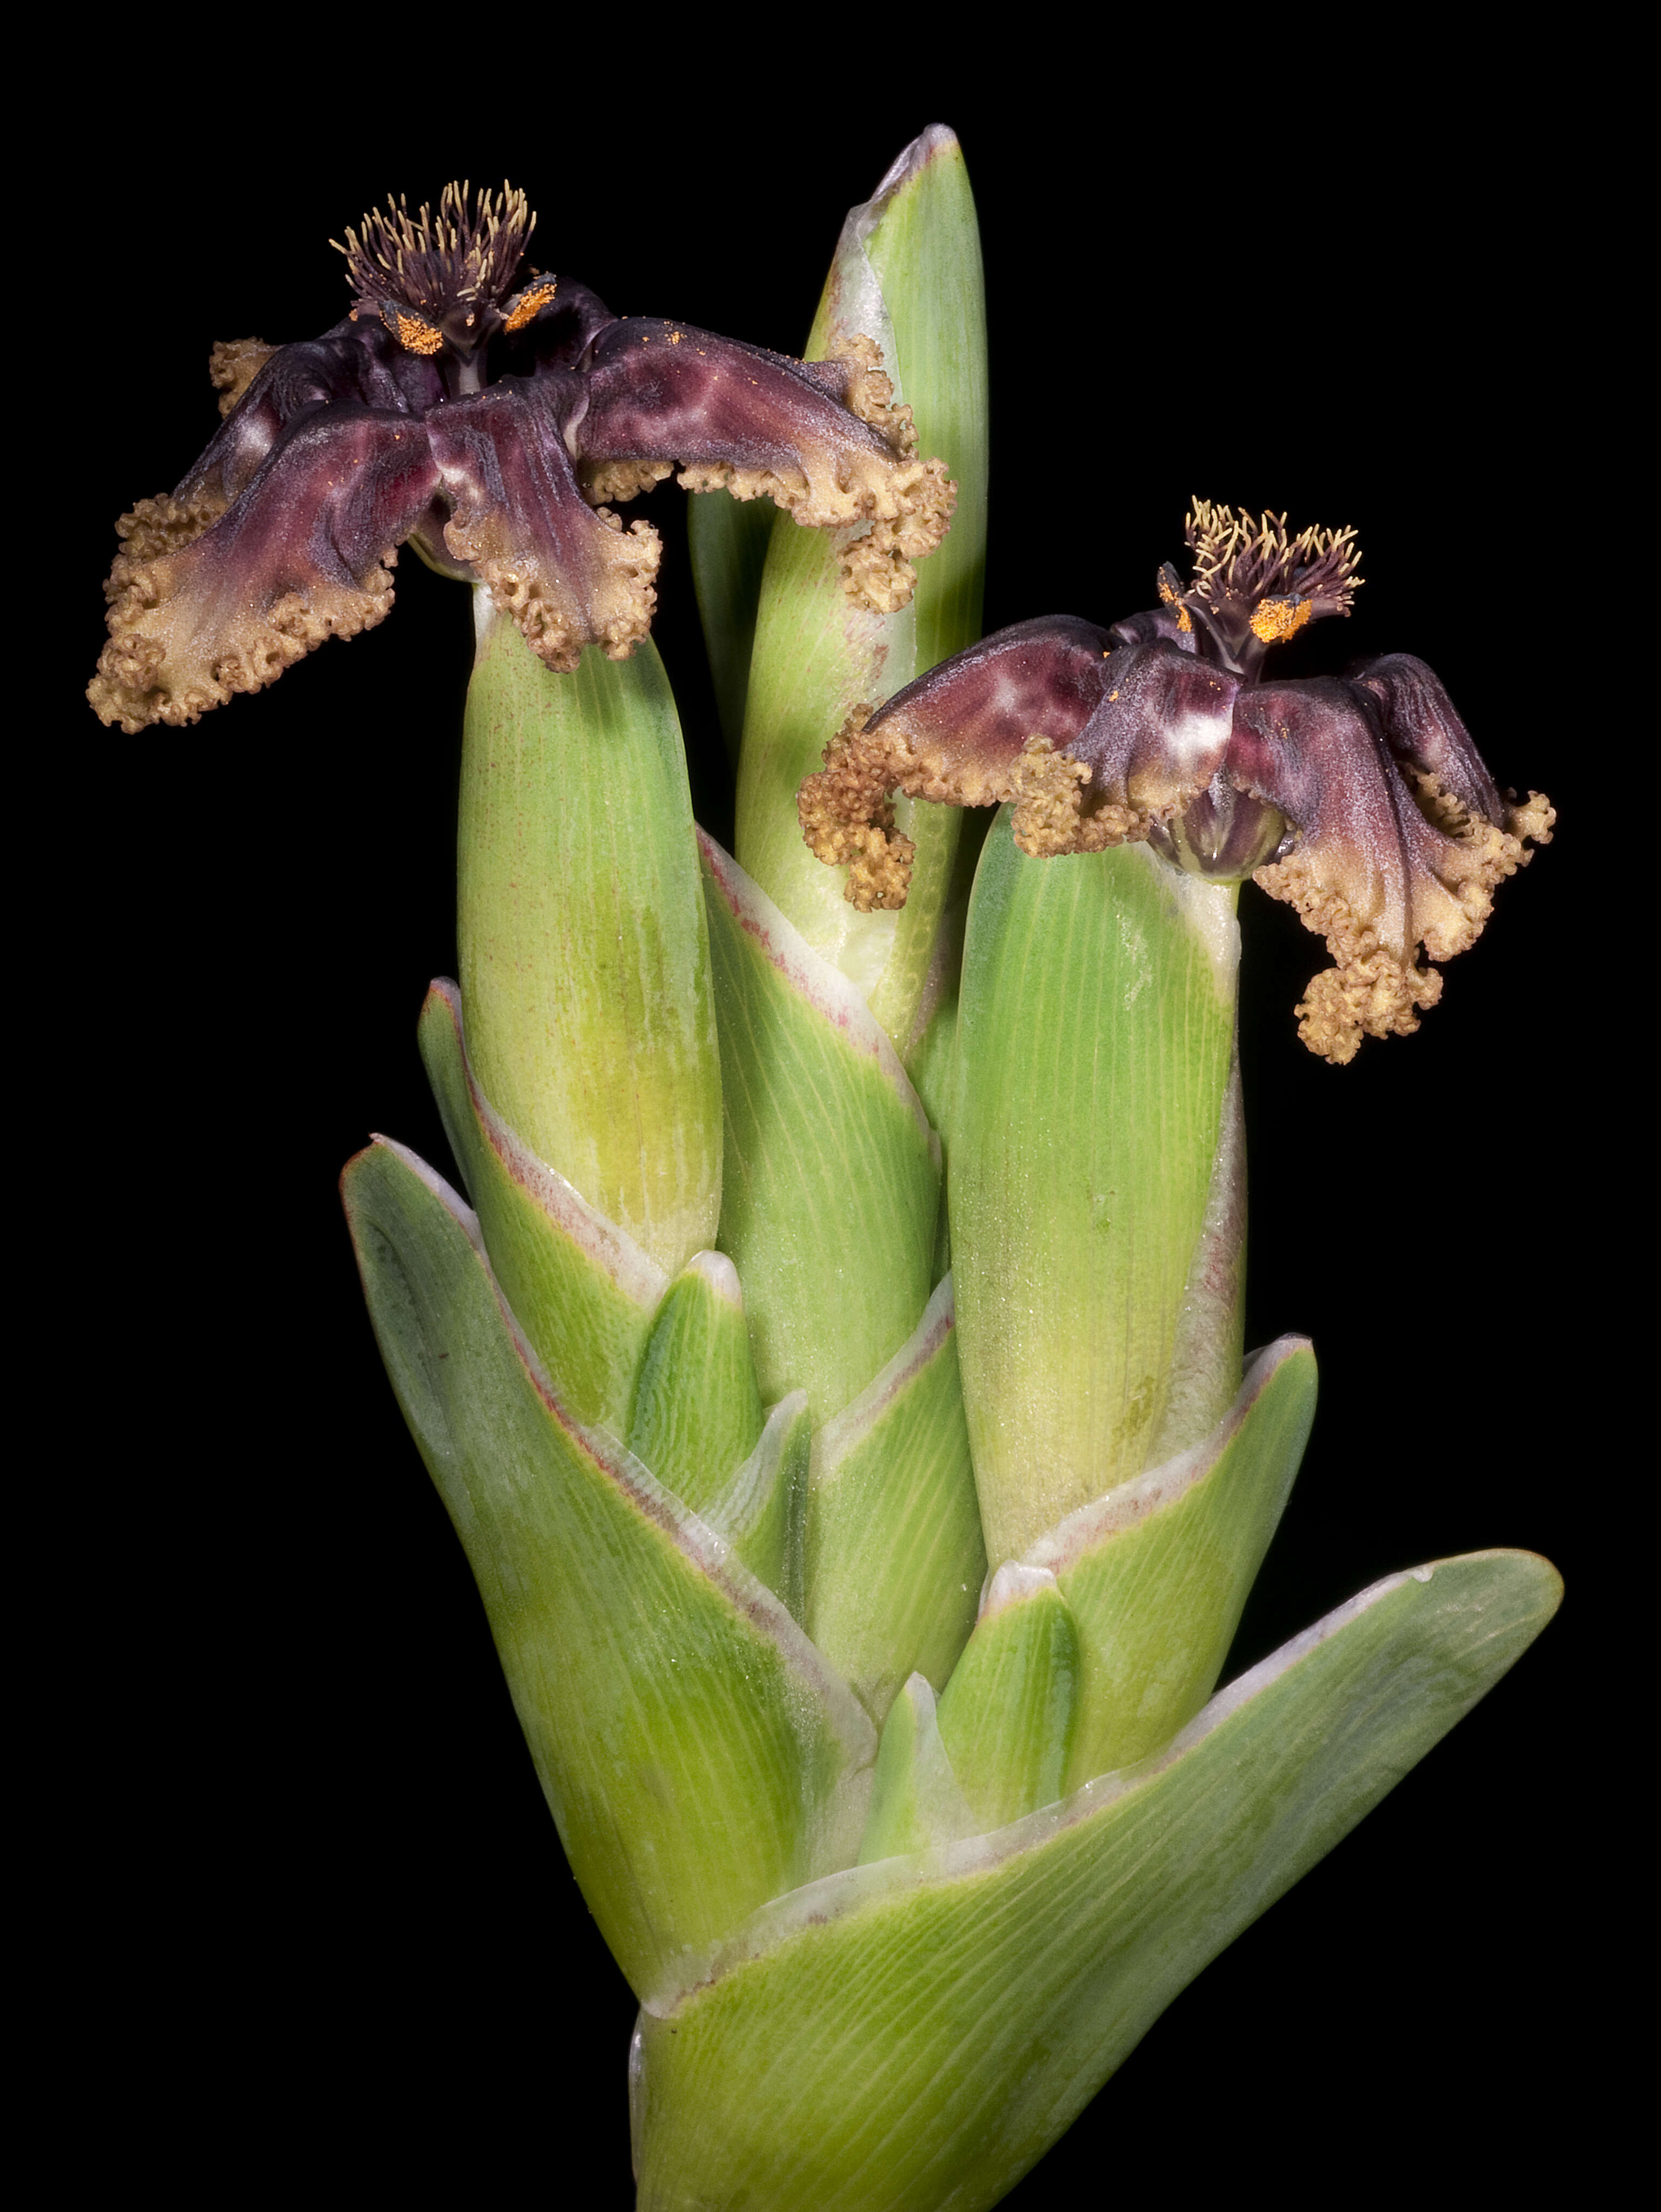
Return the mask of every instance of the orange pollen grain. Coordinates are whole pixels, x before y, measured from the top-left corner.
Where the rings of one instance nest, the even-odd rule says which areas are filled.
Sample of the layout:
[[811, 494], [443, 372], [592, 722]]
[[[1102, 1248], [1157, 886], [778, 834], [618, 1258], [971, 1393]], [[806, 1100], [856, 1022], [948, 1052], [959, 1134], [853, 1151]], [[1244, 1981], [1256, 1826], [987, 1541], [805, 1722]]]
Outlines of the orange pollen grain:
[[405, 349], [420, 356], [429, 356], [441, 350], [444, 342], [441, 331], [417, 317], [395, 312], [395, 334], [398, 342]]
[[503, 324], [504, 330], [510, 333], [517, 331], [534, 319], [556, 295], [555, 280], [549, 279], [535, 285], [523, 293]]
[[1294, 597], [1266, 599], [1254, 609], [1250, 620], [1251, 630], [1260, 641], [1268, 644], [1278, 642], [1295, 634], [1312, 618], [1312, 605], [1309, 600]]

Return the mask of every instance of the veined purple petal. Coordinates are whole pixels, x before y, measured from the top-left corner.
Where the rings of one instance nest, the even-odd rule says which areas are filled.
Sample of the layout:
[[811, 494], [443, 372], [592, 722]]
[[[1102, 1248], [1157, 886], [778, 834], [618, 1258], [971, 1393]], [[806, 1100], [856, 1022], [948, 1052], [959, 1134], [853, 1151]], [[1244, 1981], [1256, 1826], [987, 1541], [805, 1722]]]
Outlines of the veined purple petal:
[[205, 494], [227, 505], [239, 495], [297, 418], [319, 406], [345, 404], [397, 414], [420, 414], [443, 396], [444, 386], [435, 362], [402, 350], [377, 322], [349, 317], [318, 339], [280, 346], [267, 360], [173, 496], [184, 501]]
[[1506, 827], [1506, 811], [1501, 798], [1442, 684], [1428, 665], [1409, 653], [1394, 653], [1369, 660], [1349, 671], [1347, 682], [1368, 692], [1378, 703], [1379, 726], [1394, 757], [1437, 781], [1466, 808], [1493, 823]]
[[670, 321], [629, 317], [601, 332], [585, 364], [586, 406], [570, 425], [573, 445], [591, 498], [625, 498], [680, 465], [682, 484], [691, 490], [724, 489], [740, 500], [767, 495], [806, 526], [867, 529], [840, 549], [849, 594], [883, 612], [907, 602], [916, 579], [912, 562], [937, 546], [949, 523], [955, 494], [941, 462], [918, 459], [909, 409], [891, 407], [892, 385], [881, 372], [875, 348], [848, 360], [809, 365]]
[[624, 658], [649, 630], [661, 542], [650, 526], [639, 522], [627, 533], [615, 517], [586, 503], [562, 434], [562, 417], [580, 403], [584, 380], [568, 372], [549, 371], [535, 379], [507, 379], [432, 412], [427, 426], [444, 494], [454, 510], [443, 534], [447, 550], [485, 581], [543, 660], [553, 669], [574, 670], [585, 645], [598, 643], [610, 659]]
[[1544, 837], [1551, 814], [1520, 811], [1512, 830], [1459, 805], [1435, 807], [1433, 820], [1397, 766], [1377, 695], [1364, 684], [1324, 678], [1246, 689], [1237, 701], [1225, 772], [1248, 793], [1279, 809], [1301, 834], [1286, 857], [1255, 872], [1259, 886], [1294, 906], [1307, 927], [1325, 938], [1335, 966], [1317, 975], [1300, 1006], [1300, 1034], [1311, 1049], [1341, 1065], [1354, 1056], [1362, 1035], [1410, 1034], [1418, 1025], [1418, 1012], [1439, 1000], [1443, 981], [1436, 969], [1417, 965], [1421, 945], [1433, 960], [1445, 959], [1472, 945], [1491, 910], [1493, 888], [1529, 859], [1522, 836]]
[[236, 693], [259, 690], [329, 635], [349, 636], [384, 619], [393, 599], [390, 571], [397, 550], [428, 507], [439, 481], [425, 428], [418, 418], [344, 405], [313, 410], [298, 420], [220, 520], [188, 543], [147, 558], [124, 551], [111, 577], [110, 637], [88, 696], [102, 720], [133, 733], [153, 721], [184, 725]]
[[821, 860], [852, 863], [846, 894], [858, 907], [903, 904], [912, 856], [909, 840], [891, 836], [893, 792], [961, 805], [1015, 800], [1015, 836], [1035, 857], [1087, 851], [1140, 837], [1206, 787], [1224, 756], [1237, 680], [1165, 642], [1114, 646], [1109, 633], [1074, 617], [1051, 617], [1004, 629], [906, 687], [874, 715], [857, 714], [827, 750], [825, 771], [803, 781], [797, 804], [806, 841]]

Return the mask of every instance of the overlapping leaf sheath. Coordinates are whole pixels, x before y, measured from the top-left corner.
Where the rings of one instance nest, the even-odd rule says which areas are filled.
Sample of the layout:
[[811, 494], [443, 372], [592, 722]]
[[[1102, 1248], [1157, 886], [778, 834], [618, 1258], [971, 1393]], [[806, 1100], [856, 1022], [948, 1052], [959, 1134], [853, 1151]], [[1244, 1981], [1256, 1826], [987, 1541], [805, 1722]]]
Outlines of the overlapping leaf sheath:
[[814, 1439], [803, 1620], [809, 1632], [875, 1719], [882, 1720], [900, 1686], [913, 1672], [943, 1689], [973, 1626], [986, 1569], [958, 1376], [951, 1279], [937, 1285], [913, 1334], [859, 1396], [821, 1427]]
[[889, 1040], [846, 976], [818, 956], [732, 860], [706, 838], [703, 848], [722, 1063], [726, 1138], [721, 1242], [741, 1276], [763, 1397], [794, 1383], [805, 1390], [816, 1431], [803, 1533], [803, 1624], [877, 1722], [913, 1668], [943, 1687], [972, 1623], [985, 1565], [962, 1414], [949, 1285], [931, 1291], [939, 1193], [939, 1146]]
[[452, 1149], [476, 1208], [496, 1273], [521, 1328], [577, 1415], [624, 1432], [639, 1365], [656, 1310], [669, 1285], [664, 1272], [630, 1238], [518, 1138], [485, 1097], [468, 1059], [458, 989], [442, 978], [430, 989], [420, 1023], [420, 1045]]
[[818, 956], [742, 869], [706, 836], [701, 840], [721, 1054], [725, 1141], [720, 1246], [736, 1262], [744, 1289], [761, 1391], [768, 1398], [792, 1387], [805, 1388], [816, 1425], [846, 1406], [912, 1335], [930, 1292], [939, 1191], [938, 1146], [889, 1040], [845, 976]]
[[1202, 1237], [1243, 1232], [1243, 1209], [1212, 1200], [1233, 1046], [1238, 935], [1230, 892], [1180, 875], [1138, 846], [1058, 860], [1032, 860], [1015, 846], [1006, 808], [989, 836], [974, 882], [960, 1005], [950, 1206], [964, 1390], [989, 1561], [1019, 1557], [1059, 1520], [1142, 1470], [1167, 1421], [1179, 1324], [1197, 1316], [1202, 1334], [1233, 1344], [1214, 1360], [1216, 1402], [1188, 1408], [1192, 1433], [1207, 1431], [1238, 1387], [1238, 1282], [1214, 1312], [1201, 1295], [1206, 1273], [1222, 1262]]
[[1057, 2139], [1179, 1990], [1354, 1826], [1511, 1665], [1555, 1611], [1561, 1588], [1549, 1565], [1526, 1553], [1488, 1552], [1391, 1577], [1339, 1608], [1222, 1692], [1166, 1750], [995, 1833], [859, 1867], [767, 1908], [674, 1996], [642, 2009], [631, 2074], [640, 2212], [704, 2212], [743, 2203], [760, 2212], [978, 2212], [994, 2204]]
[[568, 676], [546, 671], [481, 591], [479, 654], [469, 696], [461, 788], [458, 930], [462, 990], [474, 1068], [485, 1097], [532, 1154], [555, 1170], [669, 1275], [714, 1242], [720, 1201], [720, 1091], [706, 945], [681, 730], [662, 664], [648, 641], [621, 663], [591, 651]]
[[574, 1873], [612, 1950], [638, 1992], [650, 1996], [682, 1972], [683, 1954], [732, 1929], [756, 1906], [854, 1858], [876, 1741], [863, 1711], [778, 1601], [719, 1537], [610, 1436], [578, 1422], [548, 1379], [500, 1297], [470, 1212], [439, 1177], [399, 1148], [377, 1144], [349, 1164], [343, 1187], [376, 1334], [399, 1401], [472, 1564], [518, 1715]]

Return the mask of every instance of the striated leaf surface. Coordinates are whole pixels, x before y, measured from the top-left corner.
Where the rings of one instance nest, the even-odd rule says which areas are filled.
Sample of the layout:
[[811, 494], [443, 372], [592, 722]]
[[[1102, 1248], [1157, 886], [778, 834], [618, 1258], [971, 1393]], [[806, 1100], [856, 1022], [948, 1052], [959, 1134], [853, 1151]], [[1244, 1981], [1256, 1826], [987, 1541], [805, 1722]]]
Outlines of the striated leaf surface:
[[957, 1369], [950, 1278], [934, 1291], [916, 1331], [858, 1398], [828, 1421], [815, 1437], [807, 1532], [806, 1625], [811, 1635], [880, 1725], [900, 1684], [914, 1669], [943, 1690], [973, 1624], [986, 1568]]
[[637, 1992], [651, 1996], [680, 1978], [687, 1958], [779, 1893], [855, 1857], [877, 1743], [868, 1719], [776, 1599], [738, 1560], [730, 1544], [681, 1504], [611, 1437], [579, 1423], [553, 1390], [500, 1297], [469, 1210], [439, 1177], [403, 1149], [379, 1141], [348, 1164], [342, 1188], [377, 1337], [398, 1399], [471, 1563], [518, 1716], [570, 1863], [607, 1941]]
[[911, 1336], [930, 1293], [939, 1181], [937, 1145], [889, 1041], [845, 976], [820, 957], [729, 856], [700, 832], [720, 1048], [726, 1139], [719, 1248], [736, 1262], [743, 1284], [762, 1398], [805, 1388], [815, 1424], [847, 1404]]
[[1239, 936], [1230, 890], [1179, 874], [1138, 844], [1071, 858], [1031, 860], [1015, 847], [1007, 806], [985, 841], [970, 908], [957, 1025], [957, 1093], [949, 1192], [963, 1387], [989, 1560], [1016, 1557], [1060, 1519], [1143, 1469], [1165, 1422], [1191, 1270], [1205, 1228], [1232, 1054]]
[[520, 1140], [484, 1096], [469, 1062], [458, 988], [449, 979], [438, 979], [429, 990], [419, 1025], [420, 1048], [451, 1146], [478, 1212], [483, 1239], [506, 1300], [558, 1392], [578, 1417], [624, 1434], [637, 1371], [656, 1310], [669, 1285], [664, 1272], [637, 1244]]
[[[767, 1908], [672, 2000], [642, 2010], [630, 2072], [641, 2212], [978, 2212], [996, 2203], [1064, 2130], [1176, 1994], [1367, 1813], [1512, 1664], [1555, 1610], [1561, 1587], [1549, 1564], [1525, 1553], [1487, 1552], [1387, 1578], [1342, 1607], [1218, 1695], [1167, 1749], [1135, 1769], [1104, 1778], [997, 1834], [856, 1869]], [[1339, 1982], [1311, 2000], [1366, 2002]]]
[[853, 980], [904, 1054], [911, 1050], [962, 823], [957, 809], [900, 802], [900, 825], [918, 844], [910, 896], [904, 910], [860, 915], [843, 898], [843, 871], [823, 866], [804, 848], [797, 822], [796, 792], [803, 776], [820, 769], [823, 750], [856, 706], [878, 704], [912, 678], [979, 637], [985, 568], [987, 429], [984, 288], [976, 216], [960, 145], [949, 130], [934, 125], [901, 153], [870, 201], [849, 211], [805, 352], [809, 360], [845, 354], [858, 337], [879, 344], [899, 404], [911, 406], [923, 453], [943, 457], [957, 487], [957, 507], [944, 544], [920, 563], [912, 604], [889, 616], [853, 608], [841, 586], [834, 544], [780, 518], [775, 522], [760, 592], [739, 780], [736, 847], [744, 866], [818, 952]]
[[750, 1455], [761, 1433], [763, 1420], [737, 1273], [728, 1258], [713, 1251], [697, 1254], [670, 1287], [654, 1317], [636, 1377], [626, 1438], [629, 1449], [682, 1502], [701, 1515], [730, 1482], [736, 1469]]
[[1223, 1665], [1247, 1596], [1290, 1492], [1312, 1422], [1316, 1395], [1315, 1360], [1307, 1340], [1288, 1337], [1258, 1355], [1233, 1407], [1209, 1438], [1073, 1515], [1027, 1552], [1027, 1565], [1052, 1572], [1078, 1626], [1082, 1667], [1079, 1723], [1068, 1769], [1069, 1786], [1140, 1759], [1166, 1742], [1206, 1701]]

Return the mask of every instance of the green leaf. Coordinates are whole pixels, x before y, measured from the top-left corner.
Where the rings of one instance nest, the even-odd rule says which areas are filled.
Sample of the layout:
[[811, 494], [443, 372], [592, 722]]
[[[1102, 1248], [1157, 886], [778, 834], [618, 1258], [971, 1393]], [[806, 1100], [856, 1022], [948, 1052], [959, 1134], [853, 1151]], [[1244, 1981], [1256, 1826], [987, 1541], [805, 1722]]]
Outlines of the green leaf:
[[827, 325], [864, 328], [850, 298], [851, 252], [861, 246], [893, 331], [893, 349], [884, 353], [904, 402], [912, 407], [921, 453], [943, 456], [958, 489], [951, 527], [943, 545], [920, 565], [915, 600], [918, 674], [965, 648], [980, 636], [985, 575], [989, 454], [988, 363], [983, 266], [977, 216], [961, 145], [949, 128], [934, 124], [900, 154], [866, 207], [851, 211], [839, 249], [837, 292], [821, 304]]
[[844, 352], [856, 335], [876, 340], [895, 387], [895, 403], [911, 406], [923, 453], [943, 457], [958, 490], [953, 524], [941, 549], [919, 563], [914, 601], [894, 616], [879, 616], [852, 606], [841, 585], [834, 544], [779, 518], [773, 527], [757, 611], [738, 788], [736, 848], [744, 866], [816, 951], [854, 981], [904, 1054], [912, 1046], [962, 823], [957, 809], [900, 801], [896, 818], [918, 846], [907, 903], [902, 912], [860, 915], [843, 898], [844, 872], [821, 865], [802, 843], [795, 803], [800, 781], [821, 767], [823, 750], [858, 704], [874, 705], [979, 635], [985, 560], [987, 465], [986, 359], [983, 281], [976, 216], [960, 146], [950, 131], [934, 125], [904, 150], [868, 202], [848, 214], [805, 351], [809, 360]]
[[1056, 1522], [1143, 1469], [1165, 1422], [1191, 1262], [1205, 1225], [1232, 1054], [1239, 934], [1229, 890], [1179, 873], [1138, 844], [1073, 858], [1031, 860], [1016, 848], [1005, 807], [983, 849], [970, 909], [957, 1027], [958, 1088], [949, 1195], [964, 1393], [989, 1561], [1019, 1556]]
[[751, 1454], [762, 1431], [763, 1418], [737, 1271], [725, 1255], [707, 1251], [696, 1255], [669, 1289], [655, 1316], [638, 1371], [626, 1437], [628, 1448], [683, 1503], [700, 1513], [730, 1485], [735, 1471]]
[[1237, 1048], [1231, 1058], [1200, 1236], [1191, 1257], [1175, 1327], [1174, 1343], [1163, 1416], [1147, 1452], [1147, 1466], [1153, 1467], [1203, 1441], [1228, 1410], [1239, 1389], [1243, 1367], [1246, 1209], [1246, 1136]]
[[477, 1208], [485, 1244], [509, 1304], [557, 1389], [579, 1418], [624, 1431], [633, 1383], [656, 1310], [668, 1285], [663, 1272], [634, 1243], [524, 1145], [487, 1100], [469, 1063], [459, 992], [454, 982], [440, 978], [430, 988], [419, 1024], [420, 1047], [453, 1153]]
[[678, 718], [662, 664], [649, 641], [620, 663], [590, 647], [572, 674], [547, 670], [481, 591], [479, 650], [467, 703], [458, 827], [458, 948], [470, 1047], [481, 1088], [531, 1152], [567, 1178], [592, 1207], [622, 1228], [670, 1277], [715, 1238], [721, 1161], [718, 1063], [690, 801]]
[[1166, 1742], [1206, 1701], [1223, 1665], [1245, 1603], [1294, 1483], [1315, 1412], [1316, 1365], [1308, 1341], [1288, 1336], [1258, 1355], [1233, 1407], [1209, 1438], [1070, 1516], [1025, 1554], [1028, 1565], [1052, 1571], [1077, 1625], [1082, 1650], [1081, 1714], [1068, 1772], [1069, 1786], [1140, 1759]]
[[889, 1042], [845, 977], [818, 957], [734, 861], [701, 832], [720, 1043], [726, 1144], [719, 1246], [738, 1266], [763, 1398], [805, 1387], [815, 1424], [846, 1405], [909, 1338], [929, 1295], [938, 1190], [937, 1146]]
[[1489, 1552], [1422, 1568], [1373, 1585], [1228, 1687], [1161, 1753], [991, 1836], [847, 1872], [766, 1908], [671, 2001], [654, 2000], [641, 2014], [631, 2074], [640, 2212], [975, 2212], [995, 2204], [1067, 2127], [1179, 1990], [1357, 1822], [1509, 1667], [1555, 1611], [1561, 1587], [1548, 1564], [1525, 1553]]
[[755, 1448], [702, 1516], [729, 1541], [744, 1565], [781, 1599], [795, 1620], [803, 1620], [802, 1538], [809, 1462], [811, 1425], [805, 1392], [797, 1390], [773, 1407]]
[[1009, 1561], [993, 1577], [974, 1630], [939, 1703], [940, 1735], [955, 1774], [982, 1832], [994, 1830], [1062, 1797], [1078, 1713], [1081, 1665], [1078, 1628], [1052, 1571]]
[[342, 1186], [373, 1321], [396, 1393], [472, 1565], [517, 1711], [571, 1864], [608, 1942], [637, 1992], [650, 1996], [681, 1977], [687, 1954], [736, 1926], [764, 1899], [852, 1860], [862, 1830], [876, 1738], [863, 1712], [773, 1596], [733, 1558], [732, 1547], [688, 1510], [611, 1437], [579, 1423], [548, 1383], [497, 1290], [468, 1208], [433, 1172], [401, 1148], [379, 1142], [349, 1163]]
[[816, 1644], [880, 1724], [905, 1678], [914, 1670], [943, 1689], [973, 1625], [986, 1567], [958, 1376], [950, 1278], [937, 1287], [913, 1334], [861, 1395], [824, 1425], [815, 1438], [807, 1533], [806, 1626]]
[[935, 1692], [923, 1674], [911, 1675], [890, 1705], [882, 1732], [869, 1815], [858, 1863], [873, 1863], [894, 1856], [926, 1851], [974, 1834], [976, 1824], [940, 1739]]
[[720, 725], [730, 766], [737, 767], [745, 717], [750, 665], [762, 574], [773, 524], [781, 519], [770, 500], [741, 501], [718, 489], [690, 498], [688, 507], [688, 529], [694, 581]]

